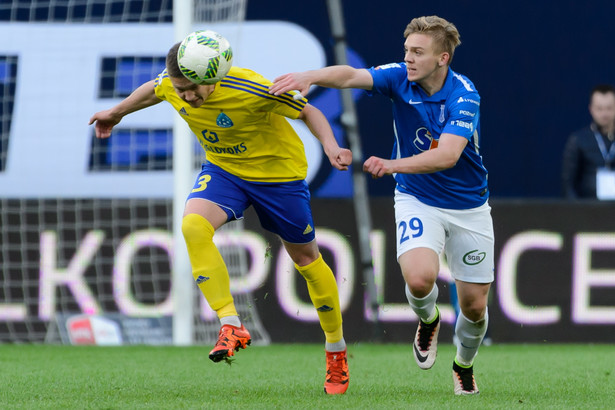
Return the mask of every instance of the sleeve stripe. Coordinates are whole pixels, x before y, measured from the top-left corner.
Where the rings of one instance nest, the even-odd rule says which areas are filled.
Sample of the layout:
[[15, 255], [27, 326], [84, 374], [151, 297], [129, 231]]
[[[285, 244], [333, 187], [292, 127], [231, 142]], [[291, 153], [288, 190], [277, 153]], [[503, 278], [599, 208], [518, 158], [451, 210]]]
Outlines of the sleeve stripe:
[[[231, 77], [227, 76], [220, 82], [223, 87], [225, 83], [231, 84], [237, 86], [232, 88], [248, 90], [249, 88], [257, 93], [261, 93], [265, 95], [270, 98], [289, 105], [289, 104], [293, 105], [300, 110], [304, 108], [307, 101], [304, 99], [298, 101], [294, 100], [290, 93], [286, 93], [282, 95], [278, 96], [273, 95], [268, 93], [268, 87], [259, 83], [254, 82], [240, 78], [236, 77]], [[232, 82], [230, 79], [236, 80]]]
[[307, 101], [305, 98], [298, 100], [294, 100], [293, 95], [289, 93], [285, 93], [279, 96], [272, 95], [268, 93], [269, 88], [265, 85], [234, 76], [226, 76], [221, 81], [221, 85], [224, 86], [228, 83], [237, 86], [232, 88], [248, 90], [248, 88], [258, 93], [261, 93], [273, 99], [286, 104], [294, 106], [300, 110], [304, 108]]
[[278, 102], [287, 105], [296, 111], [301, 112], [304, 105], [296, 104], [291, 104], [287, 101], [278, 97], [265, 93], [259, 91], [252, 88], [235, 85], [231, 82], [224, 82], [226, 83], [221, 83], [221, 87], [233, 88], [234, 89], [244, 91], [263, 98], [277, 101]]
[[168, 74], [166, 68], [156, 77], [154, 84], [154, 87], [156, 87], [161, 84], [162, 80], [167, 77], [168, 77]]
[[261, 87], [262, 89], [266, 89], [268, 88], [264, 85], [253, 81], [247, 80], [247, 79], [234, 76], [232, 76], [226, 75], [222, 80], [223, 82], [228, 80], [231, 79], [237, 82], [240, 82], [255, 86]]

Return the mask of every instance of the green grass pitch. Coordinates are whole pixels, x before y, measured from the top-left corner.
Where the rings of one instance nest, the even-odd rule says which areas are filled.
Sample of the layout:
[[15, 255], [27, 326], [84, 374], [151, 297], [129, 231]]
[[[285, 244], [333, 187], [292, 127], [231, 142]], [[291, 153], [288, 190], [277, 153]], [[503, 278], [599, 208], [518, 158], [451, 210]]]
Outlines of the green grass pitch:
[[325, 358], [322, 345], [292, 344], [250, 347], [237, 353], [232, 364], [211, 362], [207, 356], [210, 346], [194, 347], [162, 347], [140, 346], [110, 347], [79, 347], [40, 345], [0, 345], [0, 409], [211, 409], [234, 408], [259, 409], [399, 409], [406, 408], [429, 409], [548, 409], [613, 408], [615, 404], [615, 345], [496, 345], [482, 347], [475, 362], [475, 375], [481, 393], [477, 396], [457, 397], [453, 394], [451, 369], [454, 352], [453, 345], [440, 344], [436, 365], [428, 371], [420, 370], [414, 362], [409, 345], [357, 343], [349, 345], [350, 387], [344, 396], [326, 396], [323, 391]]

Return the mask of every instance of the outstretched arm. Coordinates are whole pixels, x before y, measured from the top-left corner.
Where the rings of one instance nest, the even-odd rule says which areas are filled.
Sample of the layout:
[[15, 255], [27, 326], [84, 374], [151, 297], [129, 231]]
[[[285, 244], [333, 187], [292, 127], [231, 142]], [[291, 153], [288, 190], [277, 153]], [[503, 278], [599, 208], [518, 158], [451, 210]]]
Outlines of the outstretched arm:
[[365, 69], [358, 69], [345, 65], [336, 65], [314, 70], [285, 74], [276, 78], [268, 91], [276, 96], [292, 90], [298, 90], [304, 97], [308, 92], [311, 85], [317, 85], [330, 88], [355, 88], [371, 90], [373, 86], [373, 79], [369, 72]]
[[154, 88], [154, 80], [143, 84], [136, 89], [127, 97], [117, 105], [109, 109], [95, 113], [89, 120], [89, 125], [96, 123], [95, 128], [96, 138], [108, 138], [113, 127], [120, 122], [123, 117], [128, 114], [154, 105], [162, 101], [155, 95]]
[[323, 149], [329, 160], [332, 166], [339, 170], [347, 170], [352, 161], [352, 152], [348, 149], [339, 147], [332, 130], [326, 118], [319, 109], [309, 104], [307, 104], [301, 113], [299, 119], [303, 120], [315, 137], [321, 142]]

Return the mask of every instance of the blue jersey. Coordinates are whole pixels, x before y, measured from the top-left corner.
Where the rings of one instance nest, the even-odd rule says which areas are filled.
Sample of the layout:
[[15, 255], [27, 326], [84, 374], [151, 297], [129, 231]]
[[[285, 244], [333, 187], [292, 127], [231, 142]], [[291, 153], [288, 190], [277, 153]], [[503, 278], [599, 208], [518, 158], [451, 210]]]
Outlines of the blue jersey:
[[393, 110], [395, 141], [391, 159], [409, 157], [437, 147], [441, 133], [448, 133], [463, 137], [469, 141], [456, 165], [449, 169], [428, 174], [403, 174], [399, 173], [394, 175], [399, 190], [414, 196], [427, 205], [450, 209], [468, 209], [477, 207], [485, 203], [489, 196], [487, 181], [487, 171], [483, 164], [479, 151], [480, 131], [479, 119], [480, 97], [472, 82], [466, 77], [454, 72], [449, 68], [446, 80], [441, 90], [429, 97], [415, 82], [408, 81], [405, 63], [393, 63], [369, 69], [374, 84], [371, 93], [377, 93], [389, 97], [393, 104]]

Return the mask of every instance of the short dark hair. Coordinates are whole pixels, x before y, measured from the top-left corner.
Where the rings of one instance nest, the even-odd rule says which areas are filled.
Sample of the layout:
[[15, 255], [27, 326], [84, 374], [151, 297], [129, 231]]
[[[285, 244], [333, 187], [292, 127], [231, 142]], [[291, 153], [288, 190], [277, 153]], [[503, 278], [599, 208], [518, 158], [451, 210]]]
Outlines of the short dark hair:
[[183, 76], [178, 63], [177, 58], [178, 51], [181, 43], [178, 42], [172, 46], [168, 53], [166, 57], [166, 66], [167, 72], [170, 77], [177, 78], [182, 78]]
[[592, 88], [592, 90], [590, 94], [590, 103], [595, 93], [606, 94], [611, 93], [615, 94], [615, 87], [609, 84], [598, 84]]

